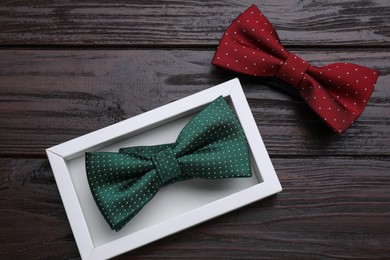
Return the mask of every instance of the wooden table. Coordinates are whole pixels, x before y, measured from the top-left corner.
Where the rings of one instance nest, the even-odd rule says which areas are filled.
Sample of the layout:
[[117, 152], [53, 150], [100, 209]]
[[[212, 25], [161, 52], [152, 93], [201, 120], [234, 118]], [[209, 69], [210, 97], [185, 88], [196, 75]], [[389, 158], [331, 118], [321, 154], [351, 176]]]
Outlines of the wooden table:
[[390, 258], [390, 29], [390, 4], [389, 0], [323, 1], [257, 1], [257, 5], [274, 25], [287, 49], [318, 66], [337, 61], [348, 61], [377, 69], [382, 73], [371, 99], [362, 115], [342, 137], [328, 129], [299, 97], [291, 93], [292, 88], [275, 79], [255, 79], [215, 68], [210, 63], [221, 35], [234, 18], [251, 5], [253, 1], [78, 1], [23, 1], [3, 1], [0, 8], [0, 259], [73, 259], [80, 258], [45, 151], [49, 147], [168, 103], [238, 76], [283, 187], [283, 192], [123, 255], [118, 259], [238, 259], [283, 258], [309, 259], [318, 258]]

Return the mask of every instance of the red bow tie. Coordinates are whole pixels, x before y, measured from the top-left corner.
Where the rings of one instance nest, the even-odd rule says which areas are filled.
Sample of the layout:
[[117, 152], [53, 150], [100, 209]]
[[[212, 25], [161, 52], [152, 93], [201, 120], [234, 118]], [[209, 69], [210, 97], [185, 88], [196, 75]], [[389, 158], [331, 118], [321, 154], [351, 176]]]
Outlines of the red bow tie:
[[307, 103], [333, 130], [340, 134], [344, 132], [363, 111], [370, 97], [378, 77], [378, 72], [369, 68], [349, 63], [335, 63], [320, 67], [313, 66], [292, 53], [286, 51], [280, 42], [277, 33], [272, 25], [256, 6], [252, 5], [231, 24], [223, 36], [213, 59], [212, 64], [245, 74], [256, 76], [275, 76], [293, 85]]

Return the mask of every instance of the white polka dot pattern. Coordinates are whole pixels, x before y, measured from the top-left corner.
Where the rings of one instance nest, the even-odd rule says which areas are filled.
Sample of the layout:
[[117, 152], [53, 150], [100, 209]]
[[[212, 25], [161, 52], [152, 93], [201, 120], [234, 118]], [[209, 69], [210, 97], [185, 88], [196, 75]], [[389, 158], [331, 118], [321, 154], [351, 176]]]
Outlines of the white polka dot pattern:
[[190, 120], [180, 133], [175, 143], [152, 146], [143, 146], [120, 148], [119, 153], [107, 152], [86, 152], [86, 169], [88, 182], [97, 206], [112, 229], [118, 231], [139, 212], [146, 203], [150, 201], [162, 186], [172, 183], [193, 178], [214, 179], [237, 177], [250, 177], [251, 173], [248, 146], [244, 133], [236, 117], [225, 100], [219, 97]]
[[378, 71], [351, 63], [334, 63], [320, 68], [311, 65], [297, 56], [285, 50], [281, 44], [276, 31], [272, 25], [256, 6], [252, 5], [232, 23], [223, 35], [212, 62], [215, 65], [238, 72], [254, 76], [275, 76], [294, 86], [307, 103], [332, 130], [341, 134], [357, 119], [364, 109], [371, 95], [378, 77]]

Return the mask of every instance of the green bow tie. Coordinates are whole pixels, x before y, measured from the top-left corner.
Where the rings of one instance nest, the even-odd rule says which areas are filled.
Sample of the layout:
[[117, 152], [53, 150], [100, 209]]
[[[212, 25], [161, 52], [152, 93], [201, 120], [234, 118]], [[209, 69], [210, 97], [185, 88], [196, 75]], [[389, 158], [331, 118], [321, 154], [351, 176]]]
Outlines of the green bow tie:
[[86, 153], [86, 169], [88, 181], [92, 194], [99, 209], [111, 228], [118, 231], [141, 210], [143, 206], [151, 200], [162, 186], [179, 181], [195, 178], [210, 179], [215, 179], [235, 177], [250, 177], [251, 173], [247, 142], [242, 129], [236, 117], [224, 99], [220, 96], [191, 119], [181, 131], [175, 143], [152, 146], [145, 146], [121, 148], [118, 153], [108, 152], [94, 152]]

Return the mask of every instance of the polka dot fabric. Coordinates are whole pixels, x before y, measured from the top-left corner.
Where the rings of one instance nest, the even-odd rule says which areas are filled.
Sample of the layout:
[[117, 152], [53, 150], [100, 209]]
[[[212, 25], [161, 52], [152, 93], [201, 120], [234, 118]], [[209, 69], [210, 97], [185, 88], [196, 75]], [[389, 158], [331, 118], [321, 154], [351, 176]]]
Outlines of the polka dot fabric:
[[175, 182], [194, 178], [211, 179], [242, 177], [250, 177], [251, 173], [248, 146], [244, 133], [236, 117], [225, 100], [220, 96], [214, 101], [191, 119], [181, 131], [175, 143], [151, 146], [142, 146], [121, 148], [118, 153], [112, 152], [86, 152], [86, 169], [88, 182], [95, 201], [102, 214], [112, 229], [118, 231], [130, 221], [155, 195], [161, 187]]
[[332, 130], [341, 134], [357, 119], [364, 109], [371, 95], [378, 77], [378, 72], [369, 68], [349, 63], [336, 63], [321, 67], [316, 67], [311, 65], [297, 56], [287, 51], [281, 44], [277, 33], [272, 25], [256, 6], [252, 5], [231, 24], [224, 34], [221, 40], [212, 62], [215, 65], [237, 72], [255, 76], [275, 76], [294, 86], [301, 96], [307, 103]]

